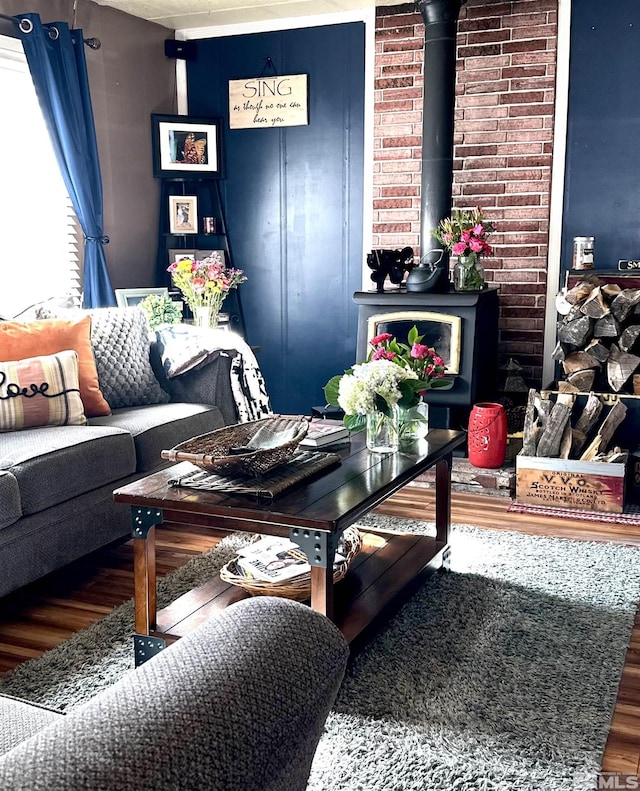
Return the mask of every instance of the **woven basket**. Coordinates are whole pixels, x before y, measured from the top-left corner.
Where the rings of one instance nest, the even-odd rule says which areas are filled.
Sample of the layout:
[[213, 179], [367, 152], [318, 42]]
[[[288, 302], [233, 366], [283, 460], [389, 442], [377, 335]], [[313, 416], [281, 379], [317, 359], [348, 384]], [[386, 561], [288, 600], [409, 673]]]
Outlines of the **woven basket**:
[[[271, 582], [247, 578], [239, 572], [236, 566], [236, 559], [230, 561], [221, 568], [219, 574], [223, 581], [242, 588], [254, 596], [263, 595], [280, 597], [303, 601], [310, 598], [311, 592], [311, 576], [310, 572], [279, 582]], [[340, 553], [345, 556], [345, 560], [335, 564], [333, 578], [334, 584], [342, 579], [346, 574], [350, 565], [362, 547], [362, 538], [356, 527], [349, 527], [343, 532], [343, 546], [340, 546]], [[257, 535], [256, 540], [261, 537]]]
[[188, 461], [207, 471], [223, 474], [230, 473], [242, 473], [255, 476], [264, 474], [273, 468], [289, 460], [294, 454], [300, 441], [306, 436], [309, 423], [305, 418], [293, 416], [276, 416], [229, 426], [192, 438], [177, 445], [170, 450], [162, 450], [161, 457], [175, 462]]

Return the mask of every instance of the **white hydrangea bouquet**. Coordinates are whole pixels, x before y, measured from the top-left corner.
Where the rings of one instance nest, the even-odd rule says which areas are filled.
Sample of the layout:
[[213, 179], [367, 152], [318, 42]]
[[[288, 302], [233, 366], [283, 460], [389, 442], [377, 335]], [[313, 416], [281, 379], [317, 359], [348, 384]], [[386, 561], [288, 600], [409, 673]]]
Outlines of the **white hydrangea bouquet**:
[[363, 430], [366, 426], [366, 415], [377, 412], [389, 416], [394, 406], [407, 407], [413, 404], [418, 387], [422, 387], [415, 372], [386, 359], [378, 359], [355, 365], [343, 374], [333, 377], [324, 388], [327, 403], [341, 408], [345, 412], [344, 425], [351, 431]]
[[401, 423], [409, 424], [425, 419], [415, 412], [423, 394], [432, 388], [452, 388], [452, 381], [444, 378], [445, 362], [434, 349], [422, 344], [423, 337], [414, 325], [407, 335], [407, 343], [400, 342], [391, 334], [383, 333], [371, 339], [369, 352], [365, 362], [353, 366], [342, 375], [334, 376], [323, 389], [328, 404], [339, 407], [345, 412], [344, 424], [350, 431], [358, 431], [366, 428], [366, 415], [377, 413], [390, 417], [393, 407], [397, 406], [402, 414]]

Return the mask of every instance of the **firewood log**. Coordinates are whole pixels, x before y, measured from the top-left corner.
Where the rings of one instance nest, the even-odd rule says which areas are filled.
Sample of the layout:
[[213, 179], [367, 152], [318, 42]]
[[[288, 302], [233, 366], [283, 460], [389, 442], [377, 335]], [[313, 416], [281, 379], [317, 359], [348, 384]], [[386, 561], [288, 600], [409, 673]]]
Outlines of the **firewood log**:
[[[620, 327], [618, 322], [612, 313], [611, 313], [597, 320], [596, 319], [593, 329], [593, 336], [597, 338], [617, 338], [620, 333]], [[577, 345], [582, 346], [582, 344]]]
[[621, 286], [616, 283], [605, 283], [601, 288], [602, 293], [610, 300], [616, 297], [622, 290]]
[[572, 445], [572, 431], [570, 419], [566, 425], [560, 444], [559, 458], [564, 459], [569, 459], [571, 449]]
[[627, 408], [621, 401], [617, 401], [611, 409], [600, 427], [597, 435], [581, 456], [581, 460], [586, 461], [592, 460], [600, 453], [605, 453], [617, 428], [621, 424], [625, 417], [627, 412]]
[[609, 451], [602, 458], [602, 462], [613, 463], [625, 463], [628, 458], [628, 453], [624, 451], [619, 447], [615, 447]]
[[578, 389], [579, 392], [588, 392], [592, 390], [595, 379], [595, 371], [591, 369], [592, 370], [582, 370], [567, 375], [567, 380]]
[[610, 313], [610, 308], [605, 302], [600, 287], [596, 287], [591, 292], [587, 298], [582, 304], [580, 309], [583, 314], [595, 319], [599, 319]]
[[571, 415], [571, 408], [563, 403], [556, 402], [552, 407], [541, 435], [536, 451], [536, 456], [541, 457], [558, 457], [560, 452], [560, 446], [566, 427]]
[[535, 389], [531, 388], [528, 394], [523, 431], [523, 443], [522, 454], [526, 456], [535, 456], [536, 452], [538, 432], [536, 417], [537, 409], [536, 405], [540, 400], [540, 395]]
[[590, 276], [582, 279], [571, 288], [567, 293], [566, 298], [572, 304], [580, 304], [586, 300], [594, 288], [601, 285], [601, 281], [595, 276]]
[[599, 362], [604, 363], [608, 359], [609, 353], [609, 349], [598, 339], [593, 338], [584, 349], [585, 353], [591, 356]]
[[609, 358], [607, 362], [607, 376], [608, 382], [613, 392], [619, 392], [640, 364], [640, 357], [621, 351], [615, 343], [611, 345]]
[[574, 428], [572, 431], [572, 442], [569, 457], [573, 459], [579, 458], [582, 449], [586, 441], [586, 435], [582, 432]]
[[611, 304], [611, 312], [618, 321], [624, 321], [633, 308], [640, 303], [640, 289], [623, 289], [613, 300]]
[[[567, 322], [563, 321], [558, 323], [558, 328], [557, 333], [559, 342], [569, 344], [577, 348], [583, 348], [593, 335], [592, 327], [593, 323], [589, 317], [585, 316], [580, 316], [579, 318]], [[610, 316], [600, 320], [605, 321]]]
[[587, 437], [595, 426], [603, 408], [603, 404], [600, 398], [593, 393], [590, 393], [583, 409], [575, 425], [571, 453], [571, 458], [578, 458], [584, 447]]
[[603, 404], [600, 398], [593, 393], [590, 393], [575, 426], [576, 430], [583, 432], [585, 435], [588, 434], [596, 423], [603, 409]]
[[601, 367], [598, 360], [584, 351], [578, 351], [580, 352], [575, 352], [566, 357], [562, 363], [562, 367], [565, 373], [568, 374], [584, 370]]
[[579, 393], [580, 389], [574, 385], [567, 381], [558, 381], [558, 391], [561, 393], [567, 393], [572, 394]]
[[556, 361], [560, 362], [564, 360], [566, 355], [566, 350], [562, 343], [558, 342], [552, 354], [552, 359]]
[[623, 331], [619, 339], [619, 346], [622, 351], [626, 352], [630, 352], [640, 335], [640, 325], [635, 325], [627, 326]]
[[599, 433], [589, 445], [580, 457], [580, 461], [591, 461], [596, 457], [601, 440]]

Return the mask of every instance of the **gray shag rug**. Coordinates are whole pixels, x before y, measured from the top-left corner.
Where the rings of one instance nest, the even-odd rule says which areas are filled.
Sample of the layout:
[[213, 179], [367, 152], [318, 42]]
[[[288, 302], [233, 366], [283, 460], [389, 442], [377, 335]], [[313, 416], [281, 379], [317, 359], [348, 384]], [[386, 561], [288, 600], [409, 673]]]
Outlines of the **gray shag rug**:
[[[555, 791], [592, 789], [603, 752], [640, 591], [640, 550], [630, 547], [527, 536], [462, 526], [453, 526], [451, 573], [434, 575], [351, 664], [319, 745], [308, 791], [425, 791], [431, 789], [470, 791]], [[22, 664], [0, 683], [0, 691], [64, 709], [78, 705], [112, 683], [132, 666], [133, 607], [130, 601], [99, 622], [38, 659]], [[247, 538], [231, 535], [218, 546], [159, 583], [160, 606], [198, 584], [227, 561]], [[360, 526], [429, 534], [433, 524], [373, 515], [362, 520]]]

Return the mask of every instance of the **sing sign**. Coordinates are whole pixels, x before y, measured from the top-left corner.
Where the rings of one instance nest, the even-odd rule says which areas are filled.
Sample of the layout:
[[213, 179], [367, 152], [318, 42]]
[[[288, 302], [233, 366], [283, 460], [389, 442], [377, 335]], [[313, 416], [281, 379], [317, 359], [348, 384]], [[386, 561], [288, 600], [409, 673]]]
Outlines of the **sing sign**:
[[231, 129], [284, 127], [289, 126], [308, 125], [308, 74], [260, 77], [229, 81], [229, 121]]

